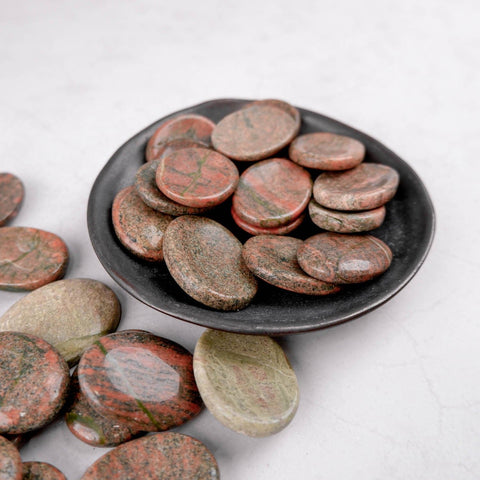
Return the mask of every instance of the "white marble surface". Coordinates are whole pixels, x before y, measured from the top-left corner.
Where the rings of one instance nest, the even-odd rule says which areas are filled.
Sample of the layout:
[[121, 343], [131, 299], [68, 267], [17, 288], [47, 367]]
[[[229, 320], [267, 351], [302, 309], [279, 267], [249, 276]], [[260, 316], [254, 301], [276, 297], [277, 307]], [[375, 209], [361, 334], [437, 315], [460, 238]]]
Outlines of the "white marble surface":
[[[478, 281], [480, 269], [478, 237], [480, 126], [480, 6], [476, 0], [381, 1], [373, 0], [231, 2], [208, 0], [201, 2], [124, 1], [68, 2], [39, 0], [32, 2], [0, 1], [0, 169], [21, 176], [28, 190], [23, 208], [13, 224], [43, 228], [63, 236], [72, 254], [67, 277], [91, 277], [105, 282], [117, 292], [125, 309], [121, 328], [140, 327], [176, 340], [192, 350], [203, 329], [156, 313], [125, 294], [103, 270], [90, 244], [86, 226], [86, 205], [91, 185], [107, 158], [131, 135], [165, 114], [205, 100], [222, 97], [258, 98], [277, 97], [341, 120], [377, 138], [410, 163], [427, 185], [436, 207], [438, 226], [433, 248], [422, 270], [398, 296], [377, 310], [357, 320], [332, 329], [282, 339], [298, 377], [302, 397], [297, 416], [285, 431], [263, 440], [247, 438], [225, 429], [207, 411], [177, 430], [205, 441], [218, 460], [224, 480], [304, 479], [309, 480], [436, 479], [477, 480], [480, 476], [480, 394]], [[24, 460], [47, 460], [63, 470], [70, 480], [79, 478], [88, 465], [105, 452], [76, 440], [60, 421], [31, 440], [21, 451]], [[0, 315], [23, 294], [0, 292]]]

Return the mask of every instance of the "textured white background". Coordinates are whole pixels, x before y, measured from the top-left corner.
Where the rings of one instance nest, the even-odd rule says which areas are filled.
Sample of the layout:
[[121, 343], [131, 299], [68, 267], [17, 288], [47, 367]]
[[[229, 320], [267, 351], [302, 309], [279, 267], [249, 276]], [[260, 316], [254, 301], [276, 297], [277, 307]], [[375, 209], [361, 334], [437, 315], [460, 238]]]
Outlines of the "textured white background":
[[[117, 292], [125, 309], [121, 328], [140, 327], [172, 339], [192, 350], [203, 329], [159, 314], [125, 294], [102, 269], [89, 242], [86, 223], [86, 204], [93, 180], [115, 149], [140, 129], [172, 111], [210, 99], [222, 97], [259, 98], [276, 97], [338, 119], [376, 137], [412, 165], [430, 190], [438, 217], [437, 235], [429, 258], [412, 282], [390, 302], [360, 319], [329, 330], [282, 339], [298, 377], [302, 399], [296, 417], [287, 429], [267, 439], [250, 439], [225, 429], [207, 411], [177, 430], [203, 440], [217, 457], [224, 480], [304, 479], [309, 480], [436, 479], [477, 480], [480, 476], [480, 392], [478, 287], [480, 264], [479, 252], [478, 189], [480, 142], [480, 6], [477, 0], [415, 0], [257, 1], [230, 2], [209, 0], [182, 2], [53, 1], [19, 2], [0, 0], [0, 171], [10, 171], [23, 179], [27, 192], [24, 206], [13, 225], [33, 226], [55, 232], [66, 240], [72, 255], [67, 277], [91, 277], [105, 282]], [[75, 439], [60, 421], [31, 440], [21, 453], [24, 459], [50, 461], [75, 480], [105, 450], [93, 448]], [[0, 315], [23, 294], [0, 292]]]

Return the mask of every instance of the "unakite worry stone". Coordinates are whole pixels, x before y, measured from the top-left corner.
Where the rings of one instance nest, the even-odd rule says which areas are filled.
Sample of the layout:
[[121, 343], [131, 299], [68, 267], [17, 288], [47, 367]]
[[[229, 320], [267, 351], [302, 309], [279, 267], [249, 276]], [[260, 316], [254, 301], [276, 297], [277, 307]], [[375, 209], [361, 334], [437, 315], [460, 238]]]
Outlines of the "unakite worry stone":
[[14, 175], [9, 173], [0, 173], [0, 226], [4, 225], [16, 216], [21, 206], [24, 196], [24, 186], [20, 179]]
[[0, 435], [0, 480], [22, 480], [23, 477], [22, 472], [22, 463], [20, 455], [16, 447], [4, 437]]
[[0, 319], [0, 331], [18, 331], [32, 334], [43, 338], [54, 346], [70, 364], [75, 364], [84, 349], [93, 343], [102, 336], [116, 329], [121, 316], [121, 307], [116, 295], [110, 288], [100, 282], [90, 279], [67, 279], [51, 283], [28, 294], [13, 305]]
[[54, 466], [48, 463], [42, 462], [30, 461], [32, 462], [23, 462], [23, 480], [66, 480], [66, 478], [62, 472]]
[[194, 354], [194, 373], [201, 396], [209, 411], [225, 426], [237, 432], [254, 437], [264, 437], [278, 432], [288, 425], [295, 415], [298, 406], [299, 394], [296, 376], [282, 349], [274, 340], [267, 336], [243, 335], [211, 330], [206, 330], [197, 343]]

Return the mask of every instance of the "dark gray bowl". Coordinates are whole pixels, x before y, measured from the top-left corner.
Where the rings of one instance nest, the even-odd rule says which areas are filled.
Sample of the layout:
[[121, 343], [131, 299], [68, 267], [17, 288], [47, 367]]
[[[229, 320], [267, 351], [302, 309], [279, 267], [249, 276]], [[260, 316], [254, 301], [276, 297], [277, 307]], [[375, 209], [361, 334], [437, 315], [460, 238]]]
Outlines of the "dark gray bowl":
[[[316, 113], [301, 109], [302, 121], [301, 133], [328, 131], [353, 137], [364, 143], [367, 151], [366, 160], [391, 166], [399, 172], [401, 180], [397, 195], [387, 205], [387, 215], [383, 226], [372, 232], [390, 246], [395, 257], [387, 273], [370, 282], [345, 288], [340, 294], [324, 297], [310, 297], [281, 290], [261, 282], [258, 293], [249, 307], [237, 312], [215, 311], [198, 303], [185, 294], [170, 276], [164, 263], [154, 264], [141, 261], [127, 252], [116, 238], [111, 221], [111, 206], [116, 193], [121, 189], [133, 183], [136, 171], [144, 162], [144, 151], [148, 139], [163, 121], [180, 113], [194, 113], [204, 115], [217, 122], [249, 101], [234, 99], [221, 99], [203, 103], [162, 118], [133, 137], [118, 149], [99, 174], [92, 188], [88, 205], [88, 227], [92, 244], [101, 263], [116, 282], [134, 297], [153, 308], [176, 318], [211, 328], [241, 333], [279, 335], [308, 331], [333, 326], [360, 316], [380, 306], [401, 290], [414, 276], [426, 258], [434, 236], [435, 218], [432, 202], [421, 180], [408, 164], [376, 140], [344, 124]], [[224, 224], [243, 242], [249, 237], [232, 222], [229, 212], [229, 201], [210, 216]], [[304, 239], [320, 231], [308, 218], [294, 235]], [[248, 166], [249, 162], [237, 163], [241, 170]]]

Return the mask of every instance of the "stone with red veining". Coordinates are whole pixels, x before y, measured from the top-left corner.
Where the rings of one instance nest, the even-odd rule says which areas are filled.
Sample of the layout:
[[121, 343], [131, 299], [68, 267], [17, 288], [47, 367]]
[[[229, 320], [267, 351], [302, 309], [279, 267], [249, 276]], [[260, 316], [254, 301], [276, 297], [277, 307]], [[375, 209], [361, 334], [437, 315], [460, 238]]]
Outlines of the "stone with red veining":
[[297, 260], [297, 250], [303, 242], [299, 239], [285, 236], [260, 235], [249, 239], [244, 244], [242, 253], [247, 267], [259, 278], [277, 287], [297, 293], [311, 295], [325, 295], [338, 292], [340, 287], [314, 278], [306, 274], [300, 267]]
[[251, 104], [224, 117], [217, 125], [212, 133], [212, 142], [215, 149], [233, 160], [250, 161], [264, 159], [274, 154], [290, 143], [298, 131], [298, 121], [284, 110], [269, 104]]
[[299, 110], [290, 104], [284, 101], [276, 99], [265, 99], [263, 100], [259, 100], [252, 102], [248, 103], [245, 108], [256, 105], [259, 106], [267, 106], [281, 109], [286, 113], [291, 116], [295, 123], [295, 127], [292, 133], [292, 139], [298, 134], [301, 126], [301, 116]]
[[155, 158], [148, 161], [160, 160], [168, 156], [172, 153], [185, 148], [190, 148], [201, 147], [206, 148], [206, 144], [187, 138], [178, 138], [159, 145], [158, 145], [156, 153]]
[[115, 197], [112, 208], [112, 220], [115, 232], [121, 243], [131, 252], [135, 255], [147, 261], [159, 261], [163, 260], [163, 250], [162, 246], [164, 233], [169, 223], [173, 220], [173, 216], [156, 211], [144, 203], [136, 191], [134, 186], [129, 186], [120, 191]]
[[314, 182], [313, 195], [316, 201], [321, 205], [331, 209], [345, 211], [360, 211], [373, 209], [383, 205], [394, 197], [399, 183], [399, 176], [395, 169], [388, 166], [374, 163], [363, 163], [352, 169], [341, 172], [327, 172], [320, 174]]
[[101, 338], [97, 342], [84, 352], [78, 366], [78, 376], [80, 387], [91, 407], [100, 414], [122, 422], [133, 428], [145, 431], [161, 431], [180, 425], [192, 418], [199, 413], [203, 405], [196, 386], [193, 374], [192, 355], [186, 349], [174, 342], [143, 331], [131, 330], [118, 332]]
[[350, 137], [340, 135], [327, 132], [317, 132], [302, 135], [296, 138], [291, 144], [289, 150], [289, 156], [291, 160], [305, 167], [330, 171], [346, 170], [354, 167], [358, 165], [363, 161], [365, 154], [365, 148], [363, 144], [357, 140]]
[[307, 274], [324, 281], [337, 284], [346, 284], [366, 282], [383, 273], [388, 269], [392, 261], [392, 251], [383, 241], [371, 235], [349, 235], [327, 232], [315, 235], [307, 239], [299, 248], [297, 252], [297, 258], [300, 266]]
[[228, 229], [211, 219], [195, 216], [182, 216], [171, 222], [165, 234], [164, 245], [165, 261], [170, 273], [179, 286], [192, 298], [205, 305], [215, 309], [229, 311], [245, 308], [251, 302], [257, 291], [257, 281], [245, 265], [241, 254], [242, 244]]
[[20, 455], [16, 447], [4, 437], [0, 436], [0, 480], [22, 480], [22, 463]]
[[38, 229], [25, 227], [1, 227], [0, 232], [0, 290], [23, 291], [33, 290], [63, 277], [67, 268], [69, 257], [67, 246], [62, 239], [55, 234]]
[[49, 463], [32, 461], [30, 462], [23, 462], [23, 480], [66, 480], [66, 478], [62, 472], [58, 469]]
[[160, 212], [167, 214], [176, 216], [190, 214], [200, 214], [208, 211], [211, 208], [198, 208], [185, 206], [178, 203], [165, 196], [159, 189], [156, 183], [156, 172], [161, 160], [154, 160], [145, 164], [137, 171], [135, 179], [135, 187], [138, 194], [146, 205]]
[[340, 233], [356, 233], [368, 231], [375, 229], [382, 225], [386, 214], [386, 209], [384, 205], [371, 210], [348, 212], [328, 209], [320, 205], [312, 198], [309, 204], [309, 214], [311, 219], [316, 225], [325, 230]]
[[233, 207], [232, 206], [231, 211], [232, 217], [236, 224], [242, 229], [248, 233], [252, 235], [285, 235], [293, 231], [301, 225], [305, 217], [305, 213], [303, 213], [298, 217], [294, 219], [290, 222], [284, 225], [277, 227], [261, 227], [252, 225], [238, 217]]
[[69, 380], [69, 371], [66, 363], [56, 349], [46, 342], [38, 337], [22, 333], [10, 332], [0, 332], [0, 408], [0, 433], [19, 434], [40, 428], [52, 421], [60, 410], [66, 399]]
[[77, 371], [75, 371], [72, 376], [70, 384], [71, 402], [65, 417], [66, 423], [70, 431], [80, 440], [90, 445], [98, 447], [109, 447], [116, 446], [130, 440], [141, 432], [133, 427], [116, 419], [107, 417], [96, 412], [91, 406], [82, 392], [79, 386]]
[[278, 227], [289, 223], [296, 218], [305, 210], [311, 197], [312, 185], [311, 177], [307, 171], [289, 160], [280, 158], [274, 158], [255, 163], [244, 171], [241, 176], [236, 190], [232, 198], [232, 204], [238, 217], [249, 224], [261, 227]]
[[16, 216], [21, 206], [24, 196], [24, 187], [20, 179], [14, 175], [9, 173], [0, 173], [0, 226], [4, 225]]
[[204, 148], [187, 148], [174, 152], [162, 160], [156, 171], [156, 182], [159, 189], [169, 198], [176, 202], [186, 206], [199, 208], [216, 206], [223, 202], [232, 195], [238, 183], [239, 175], [237, 168], [232, 161], [220, 153]]
[[218, 480], [220, 476], [217, 463], [213, 455], [202, 442], [184, 434], [168, 432], [151, 435], [131, 441], [112, 450], [101, 457], [87, 469], [81, 480], [104, 480], [110, 478], [126, 480], [133, 480], [137, 479], [148, 480], [160, 479], [165, 480]]
[[182, 139], [190, 140], [196, 143], [203, 145], [207, 147], [211, 145], [211, 134], [216, 125], [211, 120], [203, 116], [195, 114], [183, 114], [170, 119], [162, 123], [149, 140], [146, 149], [146, 160], [149, 161], [156, 159], [161, 156], [165, 149], [167, 144], [175, 140]]

